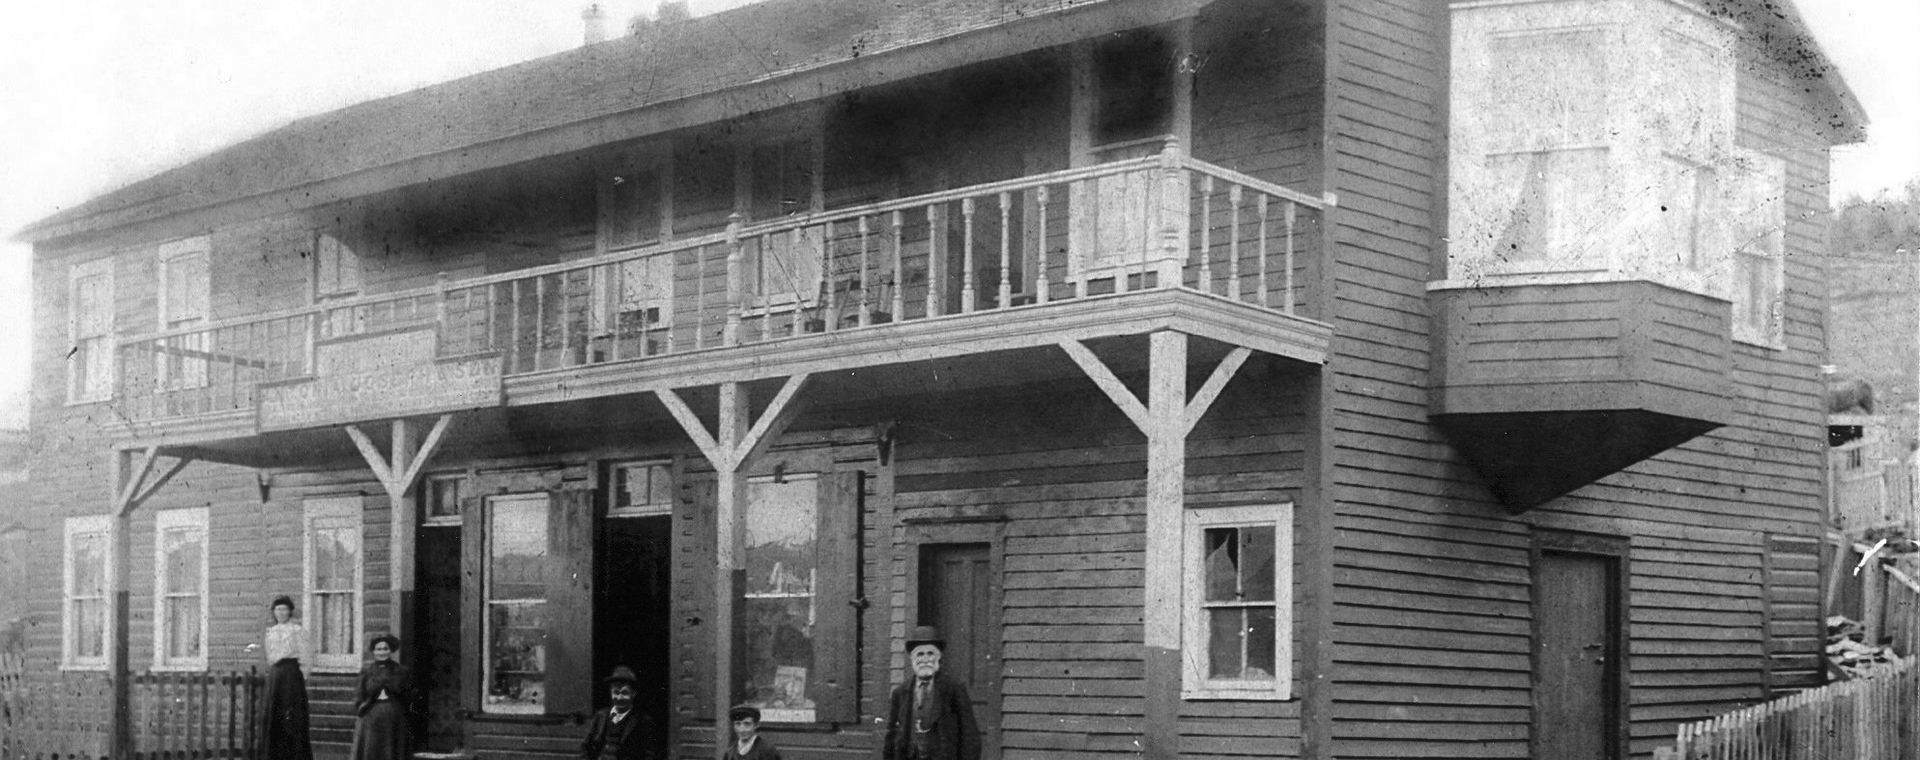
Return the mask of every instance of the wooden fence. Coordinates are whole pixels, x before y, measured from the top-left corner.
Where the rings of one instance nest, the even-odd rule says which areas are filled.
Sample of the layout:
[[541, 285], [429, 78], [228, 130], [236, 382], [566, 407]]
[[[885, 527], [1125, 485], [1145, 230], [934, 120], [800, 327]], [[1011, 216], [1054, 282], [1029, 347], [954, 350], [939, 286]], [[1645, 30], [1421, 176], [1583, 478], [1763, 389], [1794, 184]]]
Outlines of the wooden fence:
[[1656, 749], [1655, 760], [1824, 760], [1830, 758], [1853, 760], [1920, 760], [1920, 670], [1911, 661], [1877, 670], [1871, 677], [1837, 683], [1781, 698], [1704, 721], [1680, 725], [1675, 746]]
[[[133, 757], [142, 760], [197, 760], [207, 758], [249, 758], [258, 755], [258, 714], [263, 700], [264, 676], [252, 668], [245, 672], [133, 673], [129, 682], [132, 721], [130, 738]], [[0, 674], [0, 760], [89, 760], [106, 756], [112, 687], [104, 674], [12, 672]]]

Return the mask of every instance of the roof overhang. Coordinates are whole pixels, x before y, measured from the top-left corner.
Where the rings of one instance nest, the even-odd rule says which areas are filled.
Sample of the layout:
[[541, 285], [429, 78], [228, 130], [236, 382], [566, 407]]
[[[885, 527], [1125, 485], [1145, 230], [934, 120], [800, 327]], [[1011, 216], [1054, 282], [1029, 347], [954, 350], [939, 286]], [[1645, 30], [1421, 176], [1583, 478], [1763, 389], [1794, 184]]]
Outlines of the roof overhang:
[[[429, 153], [375, 167], [244, 196], [208, 198], [203, 194], [180, 193], [118, 207], [90, 210], [86, 205], [33, 222], [13, 235], [20, 242], [39, 243], [152, 224], [151, 235], [186, 234], [230, 223], [316, 207], [431, 180], [522, 163], [767, 111], [980, 62], [1027, 53], [1115, 32], [1190, 18], [1213, 0], [1104, 0], [809, 67], [776, 72], [762, 78], [685, 97]], [[174, 171], [193, 172], [191, 163]]]

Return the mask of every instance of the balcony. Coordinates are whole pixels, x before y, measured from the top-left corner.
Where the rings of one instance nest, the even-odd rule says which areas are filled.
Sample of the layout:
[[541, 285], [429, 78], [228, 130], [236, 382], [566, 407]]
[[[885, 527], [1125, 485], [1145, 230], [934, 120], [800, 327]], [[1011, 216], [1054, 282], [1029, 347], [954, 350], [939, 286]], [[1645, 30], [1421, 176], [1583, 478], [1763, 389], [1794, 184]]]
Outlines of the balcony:
[[1511, 511], [1527, 510], [1732, 421], [1731, 307], [1726, 301], [1646, 281], [1621, 280], [1477, 286], [1436, 291], [1436, 377], [1430, 396], [1431, 416]]
[[560, 402], [674, 387], [1049, 349], [1064, 338], [1093, 339], [1171, 328], [1304, 361], [1321, 362], [1330, 331], [1311, 314], [1324, 200], [1186, 157], [1169, 148], [1157, 155], [751, 225], [734, 222], [722, 233], [617, 251], [597, 257], [340, 301], [122, 340], [116, 348], [116, 404], [128, 422], [125, 438], [155, 445], [188, 445], [370, 420], [471, 409]]

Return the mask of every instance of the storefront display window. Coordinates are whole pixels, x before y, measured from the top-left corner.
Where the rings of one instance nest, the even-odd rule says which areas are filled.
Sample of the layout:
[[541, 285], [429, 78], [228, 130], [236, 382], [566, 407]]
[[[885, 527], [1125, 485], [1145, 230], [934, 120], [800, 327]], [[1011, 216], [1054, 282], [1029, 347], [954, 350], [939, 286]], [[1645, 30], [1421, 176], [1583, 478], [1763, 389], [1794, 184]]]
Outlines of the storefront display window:
[[545, 709], [546, 641], [549, 634], [547, 588], [544, 575], [548, 543], [548, 498], [543, 495], [497, 497], [488, 502], [485, 629], [486, 675], [483, 708], [486, 712], [513, 713], [540, 713]]
[[790, 475], [777, 479], [758, 479], [749, 483], [745, 518], [747, 531], [745, 550], [746, 586], [742, 620], [746, 628], [746, 703], [760, 708], [765, 722], [813, 722], [816, 718], [816, 703], [808, 688], [815, 662], [817, 579], [818, 483], [815, 475]]

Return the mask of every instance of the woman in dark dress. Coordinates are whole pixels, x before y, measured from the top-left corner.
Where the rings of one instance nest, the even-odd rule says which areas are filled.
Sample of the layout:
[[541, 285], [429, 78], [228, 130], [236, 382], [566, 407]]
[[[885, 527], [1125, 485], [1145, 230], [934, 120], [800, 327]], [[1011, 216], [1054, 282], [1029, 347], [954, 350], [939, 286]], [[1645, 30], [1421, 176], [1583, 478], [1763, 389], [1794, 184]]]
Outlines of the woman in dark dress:
[[357, 721], [354, 729], [351, 760], [405, 760], [409, 757], [407, 729], [407, 713], [412, 691], [411, 675], [408, 669], [394, 660], [400, 643], [395, 636], [383, 635], [374, 639], [370, 648], [374, 659], [363, 668], [356, 694]]
[[295, 607], [290, 597], [282, 596], [274, 599], [271, 604], [273, 623], [265, 634], [265, 653], [269, 665], [265, 689], [265, 708], [261, 713], [264, 760], [312, 760], [309, 737], [309, 704], [300, 660], [307, 650], [307, 639], [303, 626], [294, 619]]

